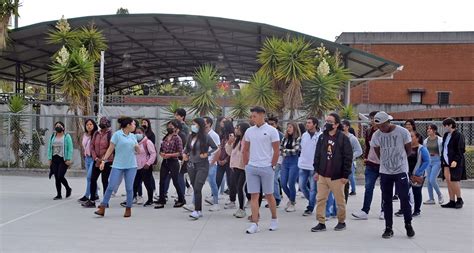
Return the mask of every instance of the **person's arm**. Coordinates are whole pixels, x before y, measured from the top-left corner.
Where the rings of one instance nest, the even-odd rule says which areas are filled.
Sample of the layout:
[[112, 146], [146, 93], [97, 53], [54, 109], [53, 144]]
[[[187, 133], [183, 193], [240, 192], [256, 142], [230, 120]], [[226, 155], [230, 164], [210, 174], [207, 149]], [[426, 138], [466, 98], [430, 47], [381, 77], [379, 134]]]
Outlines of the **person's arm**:
[[411, 154], [412, 150], [411, 144], [412, 142], [411, 135], [409, 131], [405, 129], [404, 128], [403, 140], [405, 144], [405, 150], [408, 157]]
[[276, 166], [278, 161], [279, 155], [279, 150], [280, 142], [278, 141], [274, 141], [276, 142], [272, 142], [273, 151], [272, 166]]
[[373, 134], [370, 142], [370, 146], [373, 147], [376, 154], [378, 158], [379, 160], [381, 156], [380, 151], [380, 146], [378, 136], [379, 136], [378, 134], [380, 130], [379, 130]]
[[293, 143], [292, 147], [294, 148], [290, 149], [285, 149], [283, 150], [287, 153], [285, 154], [296, 154], [299, 150], [300, 152], [300, 148], [301, 138], [297, 138]]
[[352, 146], [348, 137], [341, 133], [343, 136], [343, 158], [342, 156], [343, 162], [343, 171], [342, 175], [343, 179], [345, 179], [343, 183], [347, 183], [347, 180], [349, 176], [352, 172], [353, 154]]
[[245, 140], [242, 144], [242, 158], [244, 166], [248, 165], [249, 161], [249, 154], [250, 146], [250, 142], [249, 142]]
[[367, 160], [368, 158], [369, 153], [370, 151], [370, 140], [369, 135], [370, 137], [370, 131], [373, 131], [371, 130], [373, 129], [369, 128], [368, 132], [366, 132], [364, 144], [365, 146], [364, 159]]
[[54, 135], [54, 133], [50, 138], [49, 140], [47, 154], [48, 162], [49, 160], [49, 165], [51, 165], [52, 157], [52, 147]]
[[412, 151], [411, 143], [406, 143], [405, 146], [405, 150], [408, 157], [411, 153]]
[[460, 133], [458, 131], [457, 136], [457, 144], [455, 147], [455, 153], [453, 157], [453, 162], [451, 163], [451, 167], [453, 168], [457, 167], [458, 164], [461, 164], [463, 155], [465, 152], [465, 145], [464, 136]]
[[219, 159], [220, 153], [221, 153], [221, 149], [219, 146], [215, 152], [214, 156], [213, 157], [213, 161], [212, 159], [211, 164], [215, 164]]
[[322, 135], [320, 135], [316, 146], [315, 155], [313, 163], [314, 171], [314, 180], [317, 181], [318, 181], [318, 176], [320, 172], [320, 163], [322, 144]]
[[421, 163], [420, 167], [416, 170], [415, 175], [418, 176], [423, 176], [424, 173], [427, 168], [429, 167], [430, 163], [430, 155], [426, 147], [422, 147], [420, 151], [421, 155]]
[[157, 153], [154, 145], [152, 141], [150, 140], [148, 140], [145, 145], [147, 145], [147, 149], [149, 153], [149, 157], [145, 165], [145, 167], [146, 169], [153, 165], [153, 164], [157, 157]]
[[97, 132], [95, 132], [91, 138], [91, 146], [90, 144], [91, 153], [93, 160], [96, 161], [98, 160], [98, 156], [95, 149], [95, 141], [97, 134]]
[[378, 158], [380, 159], [380, 147], [374, 147], [374, 150]]
[[103, 170], [105, 165], [105, 163], [112, 154], [115, 148], [115, 144], [112, 142], [110, 142], [109, 146], [105, 154], [101, 160], [100, 166], [100, 170]]
[[361, 157], [362, 153], [363, 153], [362, 148], [358, 140], [354, 135], [350, 140], [351, 140], [351, 145], [353, 149], [353, 160], [356, 160], [360, 155]]
[[72, 163], [73, 155], [73, 146], [72, 137], [68, 134], [66, 134], [65, 137], [66, 152], [65, 157], [65, 162], [69, 167]]

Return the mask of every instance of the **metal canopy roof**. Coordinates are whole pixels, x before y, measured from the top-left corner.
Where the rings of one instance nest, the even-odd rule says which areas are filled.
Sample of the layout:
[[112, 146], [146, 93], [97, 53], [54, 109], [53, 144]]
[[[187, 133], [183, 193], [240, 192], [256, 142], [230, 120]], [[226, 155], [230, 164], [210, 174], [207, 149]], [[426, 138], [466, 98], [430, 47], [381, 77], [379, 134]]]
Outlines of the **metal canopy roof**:
[[[218, 66], [222, 75], [226, 76], [228, 80], [239, 79], [247, 80], [259, 67], [256, 58], [259, 49], [267, 37], [303, 36], [316, 47], [322, 43], [332, 52], [339, 49], [347, 66], [352, 72], [353, 78], [377, 77], [392, 74], [401, 65], [350, 47], [282, 28], [259, 23], [213, 17], [166, 14], [128, 14], [84, 17], [69, 19], [71, 27], [77, 28], [93, 22], [104, 33], [109, 47], [106, 52], [105, 77], [106, 92], [111, 93], [134, 85], [152, 81], [158, 78], [171, 78], [191, 76], [199, 65], [212, 62]], [[47, 74], [52, 56], [60, 46], [46, 44], [46, 32], [54, 28], [56, 21], [49, 21], [15, 29], [10, 34], [13, 46], [0, 53], [0, 78], [14, 80], [18, 69], [20, 73], [19, 79], [27, 82], [47, 84]], [[130, 68], [122, 67], [125, 53], [130, 55], [132, 63]]]

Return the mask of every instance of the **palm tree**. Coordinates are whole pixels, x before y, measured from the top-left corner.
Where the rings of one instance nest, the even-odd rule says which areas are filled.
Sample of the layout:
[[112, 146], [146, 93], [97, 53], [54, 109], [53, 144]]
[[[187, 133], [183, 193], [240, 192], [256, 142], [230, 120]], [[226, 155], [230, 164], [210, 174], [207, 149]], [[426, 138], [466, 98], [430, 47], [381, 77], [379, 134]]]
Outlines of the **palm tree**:
[[217, 89], [216, 85], [218, 81], [218, 74], [216, 68], [211, 65], [207, 64], [202, 66], [195, 71], [194, 79], [197, 83], [198, 87], [197, 91], [193, 97], [191, 103], [191, 111], [197, 113], [201, 116], [212, 114], [212, 115], [217, 116], [219, 112], [220, 107], [216, 100]]
[[166, 116], [170, 119], [174, 119], [174, 115], [177, 110], [182, 107], [181, 103], [179, 101], [175, 100], [172, 100], [167, 108], [165, 108], [166, 112]]
[[248, 95], [246, 94], [248, 90], [248, 88], [240, 90], [236, 93], [233, 99], [233, 108], [231, 112], [231, 116], [234, 118], [239, 119], [244, 119], [248, 118], [249, 114], [249, 108]]
[[19, 16], [18, 9], [20, 5], [18, 0], [0, 0], [0, 51], [4, 50], [6, 48], [8, 39], [8, 27], [10, 19], [12, 15]]
[[349, 120], [353, 120], [357, 117], [357, 113], [355, 109], [352, 105], [347, 105], [349, 106], [345, 106], [340, 109], [339, 114], [341, 117], [341, 118]]
[[252, 105], [257, 106], [261, 106], [270, 112], [275, 112], [278, 108], [281, 103], [281, 97], [275, 89], [269, 76], [262, 71], [259, 71], [253, 75], [249, 85], [245, 87], [244, 90], [248, 88], [248, 92], [243, 93], [248, 97], [247, 101]]
[[11, 147], [13, 151], [15, 157], [15, 161], [14, 166], [18, 166], [20, 159], [20, 153], [21, 139], [24, 138], [25, 132], [25, 118], [21, 115], [27, 107], [26, 101], [21, 95], [15, 95], [10, 98], [8, 105], [9, 112], [11, 113], [10, 118], [11, 116], [9, 128], [8, 130], [12, 136], [12, 142]]

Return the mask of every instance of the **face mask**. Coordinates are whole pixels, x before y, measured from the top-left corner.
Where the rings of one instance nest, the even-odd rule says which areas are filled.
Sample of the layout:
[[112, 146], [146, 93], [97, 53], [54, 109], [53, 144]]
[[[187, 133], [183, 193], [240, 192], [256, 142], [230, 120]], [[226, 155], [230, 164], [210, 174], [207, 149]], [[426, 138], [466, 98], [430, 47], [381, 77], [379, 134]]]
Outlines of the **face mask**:
[[108, 127], [104, 124], [99, 124], [99, 127], [102, 129], [104, 129]]
[[143, 134], [135, 134], [135, 135], [137, 139], [137, 141], [141, 141], [144, 137]]
[[333, 127], [334, 125], [330, 123], [326, 123], [325, 126], [325, 131], [329, 132], [329, 131], [333, 130]]
[[146, 125], [141, 126], [146, 130], [148, 129], [148, 126]]
[[174, 129], [172, 128], [167, 128], [167, 133], [170, 134], [174, 133]]
[[199, 129], [196, 125], [192, 125], [191, 127], [191, 131], [194, 133], [198, 133]]
[[55, 128], [55, 130], [58, 134], [59, 133], [63, 132], [63, 128], [59, 126]]

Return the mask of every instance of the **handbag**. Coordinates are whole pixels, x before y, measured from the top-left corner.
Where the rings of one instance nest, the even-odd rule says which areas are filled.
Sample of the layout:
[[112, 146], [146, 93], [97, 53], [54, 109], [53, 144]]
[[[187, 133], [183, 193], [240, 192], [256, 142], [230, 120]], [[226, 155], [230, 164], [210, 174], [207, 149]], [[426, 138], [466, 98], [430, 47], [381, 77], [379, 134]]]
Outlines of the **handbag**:
[[417, 187], [422, 187], [425, 179], [426, 178], [422, 176], [418, 176], [412, 175], [410, 178], [410, 182], [412, 186]]

